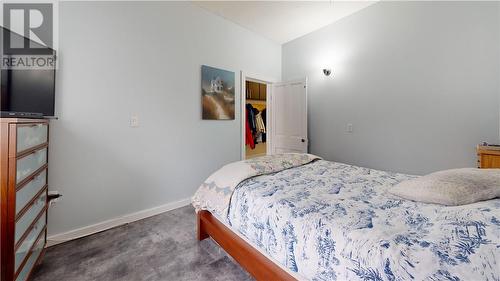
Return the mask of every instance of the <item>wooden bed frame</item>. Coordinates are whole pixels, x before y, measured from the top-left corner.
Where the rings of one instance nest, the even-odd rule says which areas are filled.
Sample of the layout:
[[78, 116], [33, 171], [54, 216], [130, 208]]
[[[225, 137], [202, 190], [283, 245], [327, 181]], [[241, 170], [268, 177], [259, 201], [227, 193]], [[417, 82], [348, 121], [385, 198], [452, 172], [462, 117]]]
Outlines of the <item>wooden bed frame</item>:
[[296, 279], [245, 241], [222, 223], [217, 220], [209, 211], [202, 210], [197, 213], [197, 237], [199, 241], [211, 237], [246, 270], [255, 278], [258, 280], [296, 280]]

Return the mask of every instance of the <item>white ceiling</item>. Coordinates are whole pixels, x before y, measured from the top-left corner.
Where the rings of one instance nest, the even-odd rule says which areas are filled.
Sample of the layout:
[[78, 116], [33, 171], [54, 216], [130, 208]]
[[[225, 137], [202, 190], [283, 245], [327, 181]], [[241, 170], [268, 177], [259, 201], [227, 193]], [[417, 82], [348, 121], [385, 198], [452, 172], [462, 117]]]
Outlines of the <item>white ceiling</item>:
[[377, 1], [196, 1], [195, 4], [205, 9], [266, 37], [278, 43], [282, 44], [302, 36], [313, 31], [330, 24], [342, 18], [352, 14], [376, 2]]

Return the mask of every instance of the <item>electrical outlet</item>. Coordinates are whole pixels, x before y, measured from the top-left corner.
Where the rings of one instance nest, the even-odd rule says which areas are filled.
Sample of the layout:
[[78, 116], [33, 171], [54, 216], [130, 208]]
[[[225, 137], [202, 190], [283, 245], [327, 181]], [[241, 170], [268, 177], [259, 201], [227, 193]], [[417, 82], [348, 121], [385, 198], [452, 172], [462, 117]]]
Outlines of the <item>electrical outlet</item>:
[[348, 133], [352, 133], [353, 131], [353, 125], [352, 123], [348, 123], [346, 126], [346, 132]]
[[139, 117], [135, 114], [133, 114], [130, 119], [130, 127], [139, 127]]

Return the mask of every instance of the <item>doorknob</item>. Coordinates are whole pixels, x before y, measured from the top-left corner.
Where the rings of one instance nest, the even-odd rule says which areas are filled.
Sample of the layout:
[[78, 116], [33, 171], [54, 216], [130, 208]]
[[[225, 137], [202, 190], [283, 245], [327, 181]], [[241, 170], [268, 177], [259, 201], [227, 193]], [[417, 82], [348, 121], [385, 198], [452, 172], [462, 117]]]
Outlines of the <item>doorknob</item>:
[[301, 139], [301, 142], [305, 142], [305, 139]]

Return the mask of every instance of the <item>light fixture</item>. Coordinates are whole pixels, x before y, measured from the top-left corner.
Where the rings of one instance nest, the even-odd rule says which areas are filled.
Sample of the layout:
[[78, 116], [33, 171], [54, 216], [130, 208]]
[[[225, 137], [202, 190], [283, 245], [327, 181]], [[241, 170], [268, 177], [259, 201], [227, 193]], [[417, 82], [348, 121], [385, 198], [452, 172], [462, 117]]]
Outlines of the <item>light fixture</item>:
[[327, 68], [323, 69], [323, 74], [326, 76], [330, 76], [331, 72], [331, 69], [325, 69]]

